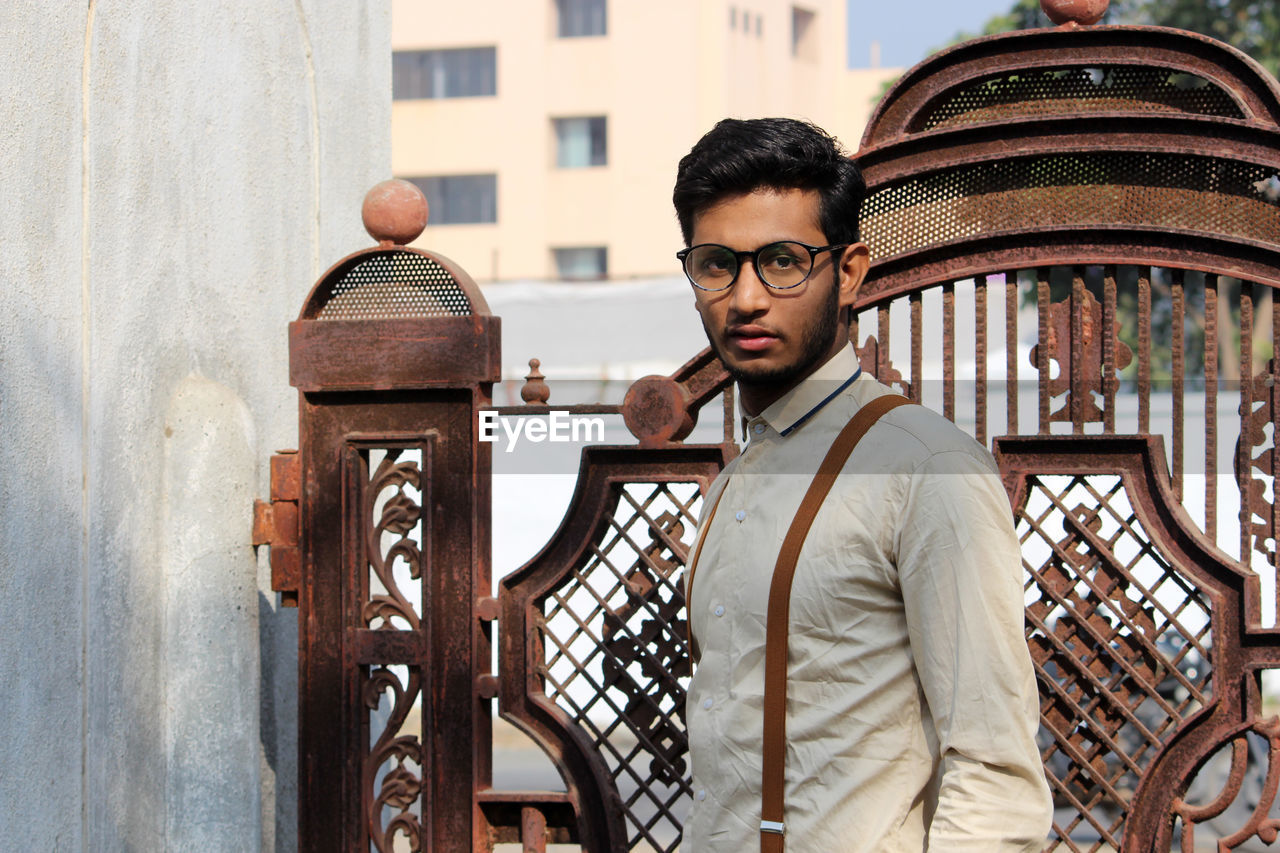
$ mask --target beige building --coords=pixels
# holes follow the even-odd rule
[[[418,182],[431,202],[430,223],[417,244],[450,256],[480,280],[625,278],[675,273],[674,252],[682,246],[670,199],[676,164],[693,143],[720,118],[783,115],[809,118],[855,148],[878,92],[897,69],[846,70],[846,0],[621,0],[394,0],[392,10],[393,77],[392,150],[394,174]]]

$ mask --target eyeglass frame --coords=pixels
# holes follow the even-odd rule
[[[719,243],[700,243],[678,251],[676,255],[688,280],[693,287],[704,292],[715,293],[726,291],[734,285],[744,266],[743,258],[749,258],[757,278],[769,289],[781,291],[793,289],[805,283],[812,274],[816,264],[816,257],[819,253],[846,249],[855,244],[851,243],[815,247],[797,240],[777,240],[761,246],[754,250],[738,251]],[[761,273],[757,264],[759,253],[774,246],[787,243],[798,245],[807,250],[810,256],[810,268],[801,280],[793,284],[780,286],[770,283]],[[709,288],[697,283],[688,270],[686,260],[693,251],[704,246],[715,246],[725,249],[733,255],[737,264],[733,277],[725,286],[718,288]]]

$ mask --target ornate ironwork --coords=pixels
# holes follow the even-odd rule
[[[985,437],[992,432],[1024,545],[1028,641],[1041,687],[1042,751],[1057,805],[1051,847],[1167,851],[1217,837],[1220,850],[1276,838],[1280,825],[1270,815],[1280,783],[1280,723],[1264,714],[1260,672],[1280,666],[1280,628],[1260,583],[1277,573],[1280,301],[1272,299],[1272,361],[1260,376],[1253,370],[1255,296],[1280,286],[1280,87],[1245,56],[1204,37],[1153,28],[1083,27],[988,37],[949,49],[911,70],[877,108],[858,155],[870,188],[863,229],[875,260],[854,309],[851,336],[865,370]],[[318,282],[291,331],[291,380],[303,393],[299,486],[260,508],[254,541],[270,542],[280,587],[299,601],[301,816],[304,849],[483,851],[502,841],[575,843],[592,852],[676,848],[689,787],[682,719],[687,671],[681,573],[703,492],[736,449],[729,377],[709,350],[670,375],[639,379],[621,406],[565,407],[621,414],[637,446],[587,448],[571,508],[550,544],[491,593],[488,565],[488,457],[474,433],[499,367],[498,328],[477,287],[447,259],[398,246],[413,229],[385,210],[377,247],[343,259]],[[490,783],[490,699],[549,755],[565,780],[564,792],[496,791]],[[723,443],[684,445],[701,408],[725,391]],[[1216,475],[1234,438],[1239,541]],[[1241,369],[1239,421],[1218,404],[1237,343]],[[988,376],[988,356],[1003,309],[1004,376]],[[550,396],[535,367],[524,412],[543,411]],[[909,341],[890,360],[890,334],[905,316]],[[500,625],[499,673],[489,672],[491,631]]]
[[[344,257],[319,279],[290,328],[290,381],[301,391],[297,489],[273,490],[270,522],[262,509],[258,533],[288,555],[291,506],[296,499],[298,568],[273,554],[273,573],[287,593],[296,590],[299,613],[299,850],[465,852],[489,848],[527,808],[540,809],[564,825],[565,796],[482,798],[477,792],[491,788],[491,630],[489,551],[490,447],[478,441],[478,412],[491,403],[491,387],[500,377],[499,328],[476,284],[461,269],[439,255],[403,247],[426,223],[426,202],[412,185],[391,181],[368,195],[362,217],[379,245]]]
[[[1047,339],[1043,345],[1047,352],[1047,361],[1059,365],[1055,375],[1047,381],[1047,391],[1051,400],[1063,399],[1058,409],[1049,411],[1049,420],[1078,423],[1104,421],[1104,411],[1096,404],[1096,398],[1101,397],[1108,372],[1104,372],[1103,308],[1092,292],[1082,287],[1076,287],[1067,299],[1050,304],[1047,321]],[[1132,360],[1131,349],[1116,336],[1113,323],[1110,341],[1114,353],[1108,366],[1112,371],[1125,369]],[[1029,359],[1032,366],[1040,366],[1041,344],[1031,347]]]
[[[1026,566],[1028,642],[1042,687],[1043,760],[1062,815],[1053,830],[1065,842],[1081,824],[1091,825],[1102,841],[1117,848],[1131,797],[1144,767],[1181,722],[1205,705],[1211,694],[1212,638],[1208,602],[1153,544],[1130,502],[1120,475],[1028,477],[1024,505],[1015,511]]]
[[[895,388],[901,393],[907,396],[911,396],[910,385],[893,365],[887,354],[881,355],[881,347],[877,338],[868,335],[862,345],[856,348],[861,369],[869,375],[876,377],[878,381]]]
[[[658,851],[672,851],[679,845],[683,813],[690,793],[683,722],[685,691],[689,670],[682,586],[683,569],[703,492],[726,459],[726,446],[674,446],[663,451],[634,448],[590,448],[585,452],[578,487],[564,524],[554,540],[531,562],[502,581],[503,626],[500,664],[505,671],[528,676],[503,681],[501,698],[503,714],[532,735],[556,761],[570,784],[583,786],[581,801],[584,814],[598,797],[602,808],[616,808],[617,824],[591,828],[602,837],[592,849],[633,849],[644,844]]]
[[[363,686],[363,701],[372,719],[390,696],[390,708],[381,732],[377,733],[366,761],[363,773],[367,829],[371,841],[380,853],[403,849],[396,846],[396,835],[403,836],[410,851],[422,851],[420,820],[423,760],[419,735],[401,733],[419,697],[422,678],[417,667],[409,667],[407,685],[391,668],[379,667],[372,670]]]
[[[648,506],[660,497],[675,504],[676,514],[666,509],[655,520],[647,506],[637,505],[629,491],[622,492],[636,513],[650,525],[649,540],[623,579],[626,603],[606,610],[601,640],[607,655],[603,663],[604,690],[617,690],[627,698],[621,711],[638,738],[653,755],[648,771],[656,782],[670,786],[685,785],[687,774],[684,720],[685,679],[691,674],[689,653],[684,640],[687,635],[682,587],[676,575],[687,557],[687,539],[695,527],[692,508],[678,500],[668,487],[658,486],[644,501]]]
[[[366,448],[360,452],[361,469],[369,472],[361,495],[364,555],[368,568],[360,616],[362,625],[378,631],[420,631],[423,521],[419,496],[424,485],[419,458],[422,448]],[[397,835],[404,837],[410,851],[422,850],[420,822],[423,762],[421,734],[404,729],[413,710],[420,711],[422,678],[419,666],[371,666],[361,689],[370,732],[370,750],[364,760],[363,789],[368,835],[379,853],[392,853]],[[416,584],[417,603],[411,600],[411,592],[402,588],[404,579]]]
[[[420,627],[420,602],[416,605],[409,600],[395,575],[398,564],[411,579],[420,583],[422,575],[421,528],[421,506],[407,491],[421,489],[421,469],[416,459],[401,460],[403,449],[387,449],[371,475],[369,485],[364,494],[365,517],[370,521],[366,534],[365,545],[371,580],[381,590],[370,594],[362,609],[361,618],[368,627],[383,630],[405,629],[416,630]],[[383,542],[391,538],[390,545]]]
[[[603,539],[589,546],[587,561],[546,597],[540,631],[547,658],[539,668],[548,697],[566,711],[584,730],[605,759],[611,780],[618,787],[630,832],[629,848],[643,841],[661,851],[674,850],[679,841],[680,816],[674,813],[675,804],[692,793],[684,757],[688,747],[683,728],[685,692],[689,670],[682,596],[676,569],[682,567],[689,543],[673,534],[692,537],[700,495],[696,484],[630,482],[616,490]]]
[[[1241,412],[1242,428],[1237,444],[1236,458],[1248,459],[1247,471],[1237,473],[1247,484],[1245,507],[1248,513],[1250,535],[1253,548],[1273,565],[1277,565],[1276,539],[1278,502],[1267,497],[1268,488],[1275,480],[1278,471],[1274,427],[1280,414],[1277,400],[1280,390],[1277,386],[1279,358],[1269,360],[1265,373],[1248,380],[1252,386],[1250,397],[1254,403]],[[1254,452],[1263,447],[1262,453]]]
[[[1275,803],[1280,774],[1280,719],[1270,717],[1265,719],[1258,718],[1226,736],[1221,745],[1208,759],[1209,764],[1225,751],[1230,750],[1230,765],[1226,773],[1221,774],[1222,788],[1206,805],[1195,805],[1189,797],[1175,799],[1172,809],[1181,833],[1180,850],[1196,851],[1196,834],[1202,827],[1217,836],[1217,849],[1223,851],[1234,850],[1255,837],[1269,846],[1277,840],[1280,820],[1267,817]],[[1226,816],[1229,808],[1235,813],[1226,837],[1211,823]],[[1254,741],[1261,741],[1261,748],[1253,747]]]

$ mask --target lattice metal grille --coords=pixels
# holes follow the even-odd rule
[[[454,316],[464,316],[472,313],[472,307],[467,296],[447,269],[429,257],[410,252],[389,252],[374,255],[354,267],[333,284],[329,297],[318,313],[316,319],[325,320],[363,319],[367,320]]]
[[[588,562],[546,598],[540,630],[546,654],[544,675],[547,694],[591,735],[619,789],[628,823],[629,847],[671,851],[678,848],[690,787],[683,711],[690,667],[684,617],[683,566],[695,529],[700,494],[695,484],[630,483],[619,488],[603,539],[592,547]]]
[[[1210,696],[1211,640],[1209,601],[1157,551],[1128,502],[1120,476],[1031,477],[1027,502],[1017,519],[1026,573],[1027,635],[1041,688],[1041,753],[1055,798],[1054,842],[1046,849],[1117,849],[1131,797],[1142,772],[1183,720],[1205,704]]]
[[[1050,229],[1066,226],[1105,226],[1128,225],[1180,229],[1254,241],[1280,242],[1280,206],[1276,201],[1280,185],[1277,169],[1209,157],[1109,152],[1043,155],[972,164],[913,179],[879,190],[865,202],[863,234],[874,258],[883,258],[967,237],[1007,230]]]
[[[913,131],[1030,117],[1065,116],[1105,111],[1134,111],[1215,116],[1242,119],[1244,115],[1238,104],[1221,88],[1198,76],[1156,67],[1110,66],[1016,71],[986,78],[952,93],[933,108],[922,113]]]

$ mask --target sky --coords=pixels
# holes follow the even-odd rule
[[[882,67],[911,67],[939,48],[946,46],[962,31],[972,34],[980,33],[988,18],[1008,11],[1014,5],[1012,0],[880,0],[848,0],[848,52],[850,68],[870,67],[871,43],[879,41]]]

